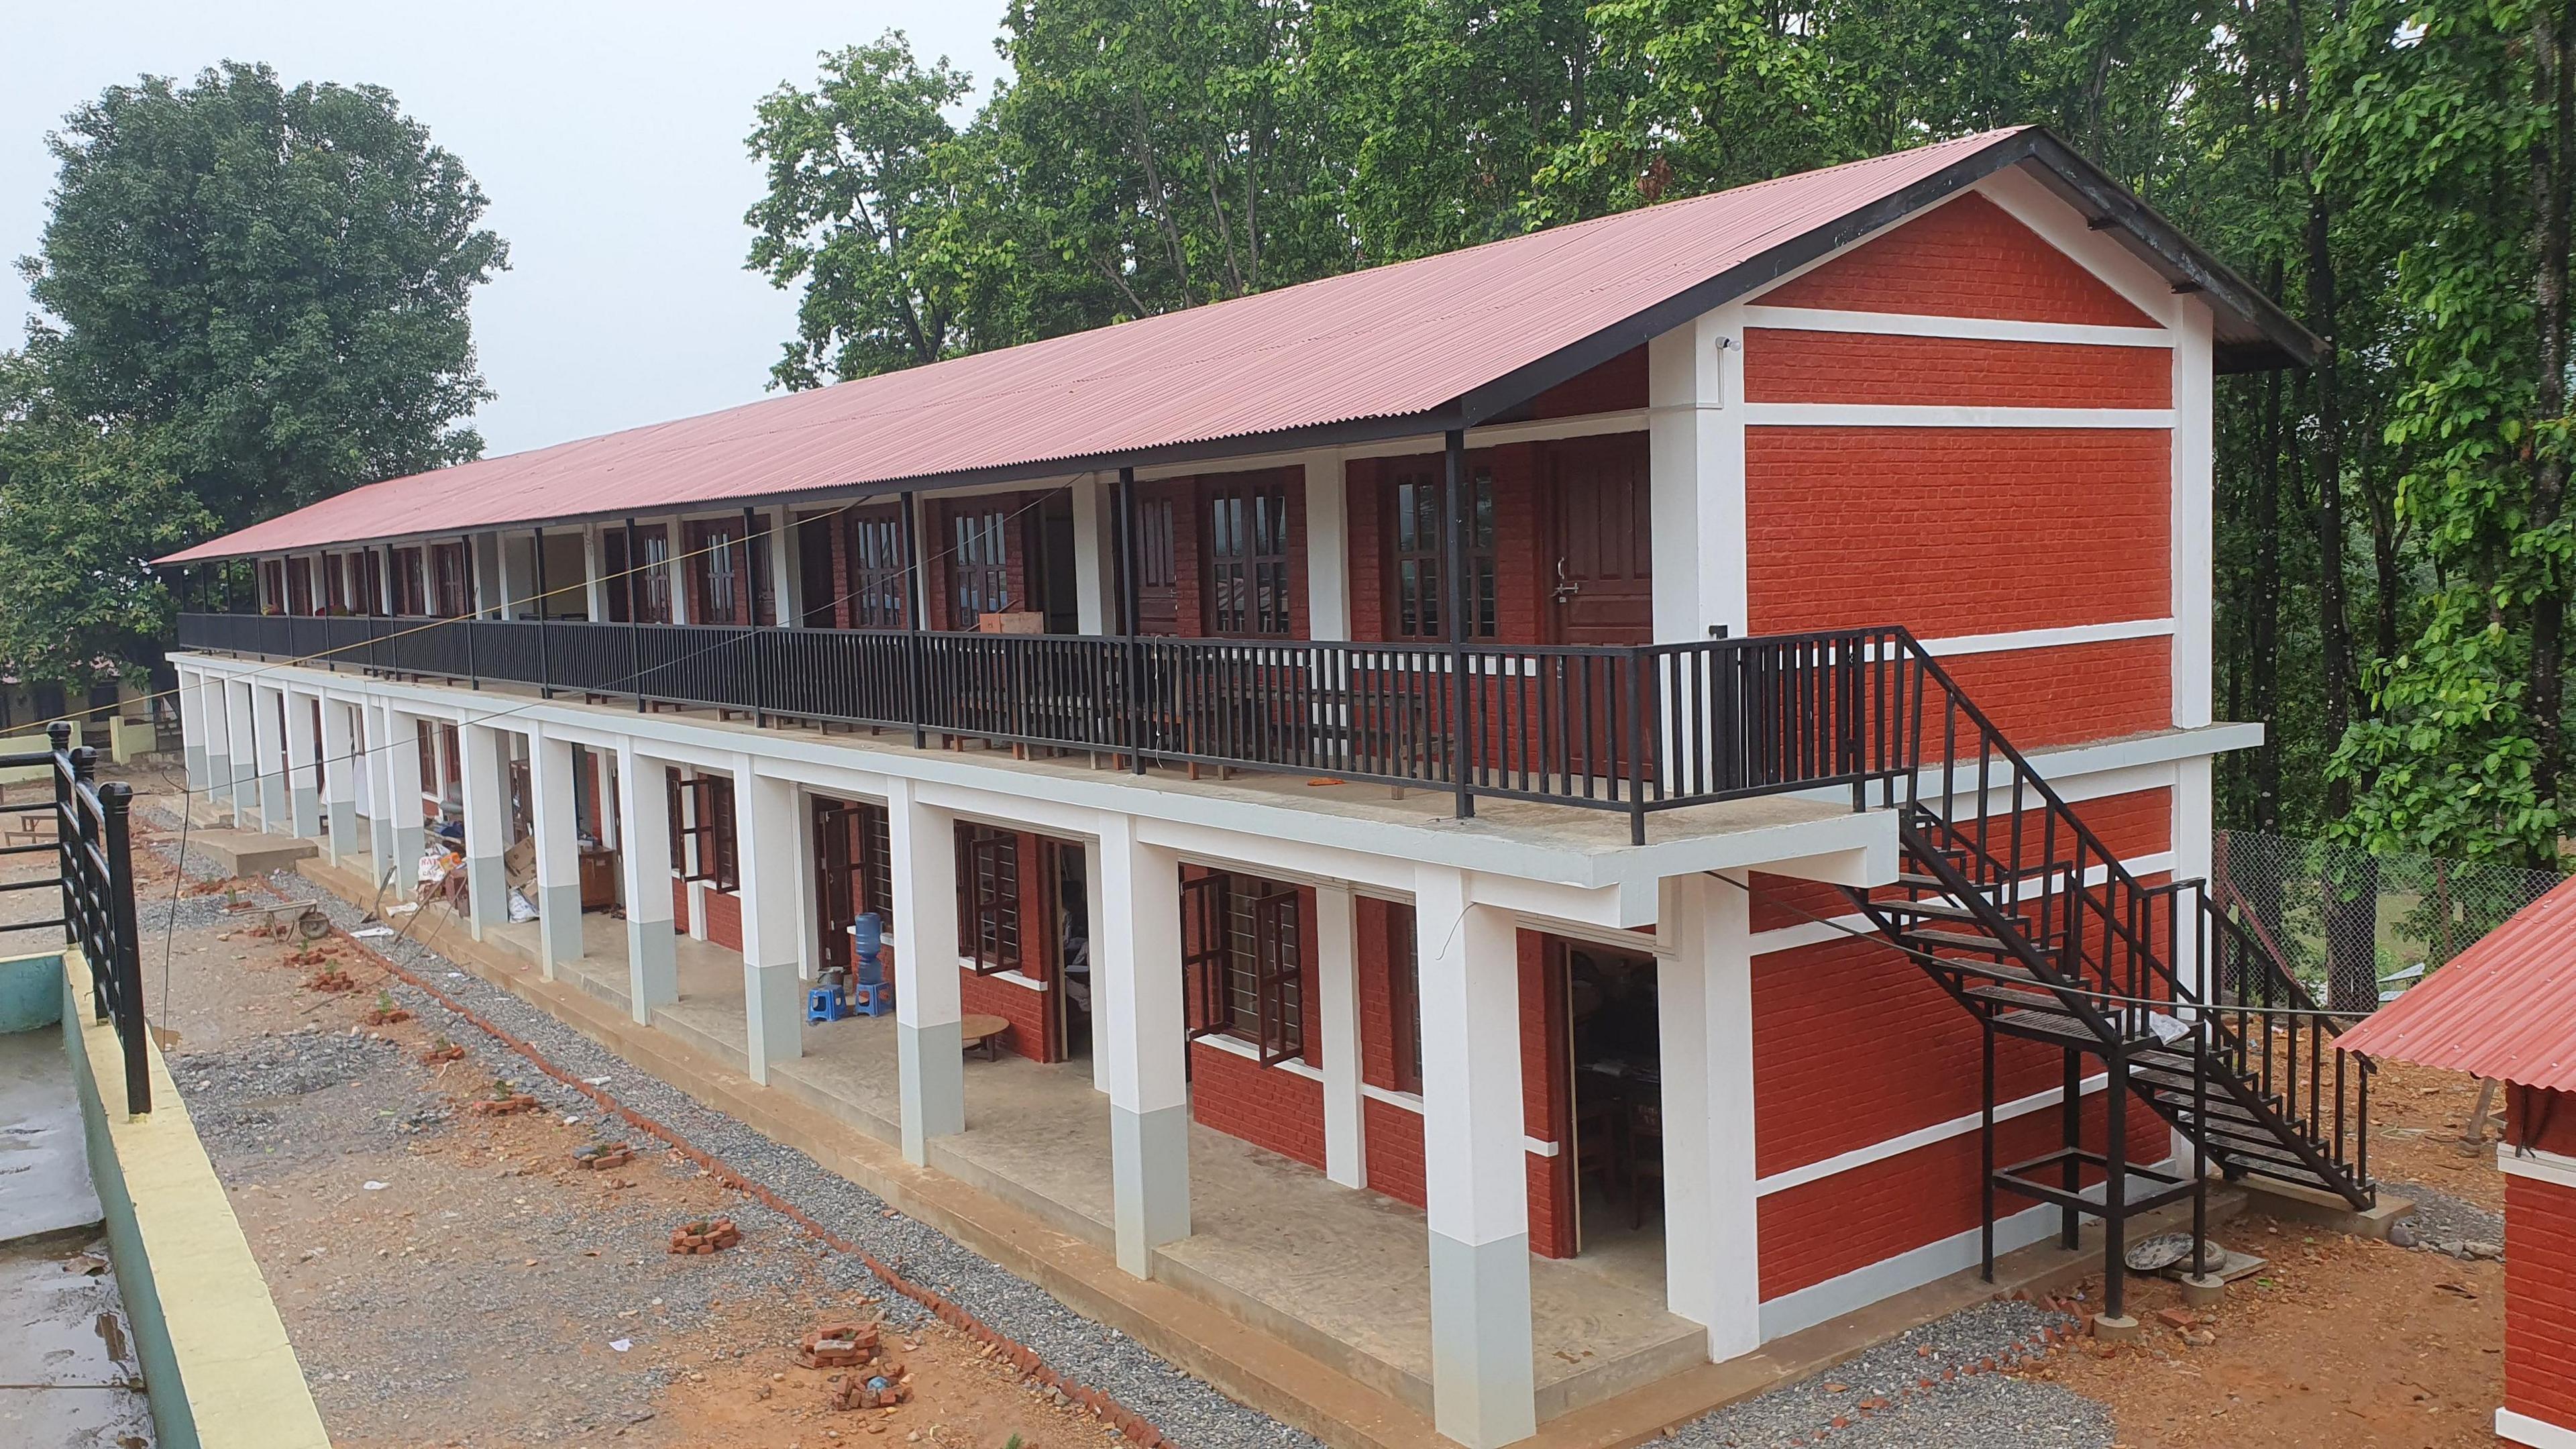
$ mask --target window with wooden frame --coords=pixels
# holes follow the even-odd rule
[[[961,510],[951,515],[952,549],[950,563],[953,603],[951,627],[960,630],[973,629],[983,614],[1009,611],[1012,603],[1009,581],[1008,515],[999,509]]]
[[[429,614],[428,596],[425,586],[423,551],[418,548],[404,548],[393,551],[395,612],[400,616],[419,617]]]
[[[1144,588],[1171,588],[1178,582],[1174,526],[1174,512],[1170,498],[1158,497],[1145,500],[1139,505],[1136,524],[1138,551],[1138,584]]]
[[[691,623],[711,625],[740,625],[749,623],[748,592],[742,572],[745,559],[740,524],[729,522],[691,524],[688,534],[692,556],[689,570]]]
[[[957,830],[960,952],[979,976],[1020,970],[1024,964],[1018,857],[1020,842],[1017,833],[968,823]]]
[[[446,618],[460,618],[472,612],[472,588],[466,546],[461,543],[431,545],[430,553],[436,616]]]
[[[425,797],[436,797],[438,793],[438,757],[439,742],[432,722],[426,719],[416,720],[419,791]]]
[[[1386,909],[1387,935],[1386,947],[1392,1088],[1417,1095],[1422,1091],[1422,1026],[1420,1004],[1418,946],[1415,913],[1410,906],[1389,904]]]
[[[373,616],[381,614],[385,606],[383,557],[377,550],[369,549],[354,555],[353,562],[356,578],[356,598],[353,602],[353,612]]]
[[[688,869],[689,813],[690,790],[677,768],[667,768],[666,773],[666,807],[669,836],[670,867],[685,874]]]
[[[1255,878],[1218,872],[1184,883],[1182,890],[1184,969],[1199,1008],[1190,1036],[1225,1035],[1252,1044],[1262,1065],[1274,1066],[1303,1055],[1303,977],[1299,892],[1293,887]]]
[[[1445,586],[1447,549],[1444,463],[1394,471],[1385,490],[1389,507],[1386,630],[1389,639],[1435,641],[1448,639],[1449,598]],[[1497,630],[1494,499],[1491,470],[1477,467],[1469,473],[1474,504],[1467,539],[1470,569],[1470,639],[1493,639]]]
[[[623,527],[603,530],[602,539],[606,602],[611,622],[669,623],[670,619],[669,541],[667,530],[638,528],[631,536]]]
[[[1213,635],[1282,637],[1291,633],[1288,495],[1284,484],[1272,474],[1267,482],[1253,478],[1215,483],[1208,494],[1207,627]]]
[[[846,540],[851,626],[858,629],[901,630],[910,627],[909,580],[902,548],[902,522],[899,514],[890,511],[852,512],[848,516]]]
[[[686,883],[708,882],[721,891],[732,893],[740,889],[733,783],[723,776],[701,775],[682,781],[675,769],[666,775],[671,791],[673,865]]]
[[[325,554],[322,563],[324,590],[324,607],[326,612],[333,615],[344,615],[350,612],[347,587],[347,561],[345,556]]]

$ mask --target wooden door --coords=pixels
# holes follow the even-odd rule
[[[806,628],[830,628],[836,625],[836,606],[841,592],[835,581],[832,539],[834,520],[828,515],[798,518],[794,529],[802,606],[800,624]]]
[[[1137,612],[1134,633],[1147,636],[1167,637],[1179,634],[1179,603],[1176,512],[1173,497],[1159,492],[1138,498],[1134,523]]]
[[[850,972],[853,966],[853,941],[848,932],[857,919],[858,861],[855,838],[862,807],[819,798],[813,804],[820,964],[822,971]]]
[[[1651,512],[1646,437],[1635,433],[1551,444],[1548,451],[1554,557],[1541,583],[1554,642],[1577,645],[1631,645],[1652,642]]]

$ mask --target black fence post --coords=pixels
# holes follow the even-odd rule
[[[908,711],[913,727],[913,748],[926,749],[925,709],[927,696],[926,677],[926,578],[920,558],[916,528],[916,493],[907,490],[900,494],[899,534],[902,551],[906,600],[905,622],[908,635],[907,686],[909,697]]]
[[[1144,734],[1146,719],[1143,696],[1143,667],[1135,528],[1136,515],[1134,467],[1122,466],[1118,472],[1117,492],[1118,524],[1117,530],[1118,570],[1122,614],[1120,632],[1128,639],[1123,649],[1126,696],[1123,725],[1133,774],[1147,774]]]
[[[1446,531],[1443,566],[1448,582],[1452,719],[1452,768],[1455,791],[1455,814],[1462,820],[1474,815],[1474,798],[1471,788],[1472,737],[1469,706],[1468,644],[1473,628],[1471,613],[1475,592],[1471,571],[1472,504],[1465,475],[1463,430],[1452,428],[1444,436]]]
[[[630,515],[624,522],[625,567],[621,574],[630,628],[630,686],[634,689],[637,713],[647,712],[649,707],[645,696],[641,653],[642,623],[640,606],[635,590],[641,548],[636,519]]]
[[[93,972],[104,970],[113,974],[116,1024],[123,1052],[128,1113],[138,1115],[152,1111],[152,1095],[145,1032],[137,921],[130,853],[131,785],[115,780],[97,790],[107,869],[105,908],[109,939],[102,943],[113,959],[104,963],[93,961]]]
[[[547,624],[549,593],[547,582],[543,528],[532,531],[532,551],[538,649],[540,666],[540,699],[551,699],[552,693]]]
[[[747,504],[743,510],[744,533],[743,542],[744,565],[743,578],[745,609],[746,640],[750,647],[748,670],[752,684],[753,720],[756,728],[766,726],[767,675],[758,620],[760,592],[756,550],[753,541],[757,518],[755,508]]]
[[[77,940],[78,905],[74,893],[78,824],[74,804],[76,798],[71,750],[72,727],[68,721],[56,720],[45,727],[52,757],[57,843],[57,871],[65,942]]]

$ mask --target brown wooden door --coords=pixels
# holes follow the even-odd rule
[[[862,809],[856,805],[820,799],[813,802],[820,965],[823,971],[849,972],[853,965],[853,942],[848,930],[857,919],[857,856],[854,835]]]
[[[1548,451],[1554,555],[1540,584],[1554,642],[1577,645],[1631,645],[1652,642],[1651,512],[1646,437],[1639,434],[1574,440],[1551,445]]]

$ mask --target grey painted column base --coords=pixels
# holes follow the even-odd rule
[[[284,780],[273,773],[261,776],[257,783],[260,806],[260,828],[265,833],[293,833],[288,813],[287,792]]]
[[[752,1081],[766,1086],[772,1065],[802,1056],[803,985],[795,962],[757,966],[745,961],[747,1038],[745,1051]]]
[[[210,781],[214,778],[209,772],[209,756],[202,745],[187,745],[184,750],[185,781],[190,792],[203,794],[209,787]]]
[[[425,843],[425,827],[416,825],[395,825],[392,830],[393,853],[394,893],[409,893],[417,884],[419,866]]]
[[[306,786],[291,787],[291,831],[297,837],[318,842],[322,834],[322,815],[320,798],[317,788]]]
[[[627,921],[630,1015],[637,1024],[649,1025],[652,1009],[677,1001],[676,972],[676,934],[672,920],[639,921],[631,918]]]
[[[928,1139],[964,1131],[962,1028],[960,1021],[918,1026],[898,1022],[897,1033],[902,1148],[906,1160],[916,1165],[926,1165]]]
[[[1433,1231],[1430,1235],[1430,1274],[1435,1428],[1469,1449],[1496,1449],[1536,1433],[1529,1247],[1526,1233],[1475,1246]]]
[[[467,858],[469,927],[475,939],[481,940],[489,929],[507,922],[506,879],[502,858],[497,856]]]
[[[1159,1246],[1188,1237],[1192,1232],[1189,1167],[1190,1107],[1185,1103],[1141,1113],[1111,1105],[1114,1221],[1117,1258],[1121,1269],[1139,1278],[1150,1278],[1152,1253]]]
[[[356,823],[357,818],[354,801],[332,800],[324,804],[324,818],[329,844],[329,857],[336,861],[355,853],[357,836]]]
[[[392,849],[392,834],[382,816],[357,815],[365,825],[368,844],[365,860],[373,882],[382,883],[393,870],[397,858]],[[396,877],[392,890],[407,890],[407,882]]]
[[[539,888],[541,963],[547,978],[551,979],[558,964],[579,959],[584,955],[580,886],[576,883],[544,885]]]
[[[233,775],[230,756],[211,752],[206,753],[207,782],[201,792],[209,802],[219,807],[229,808],[231,804]]]

